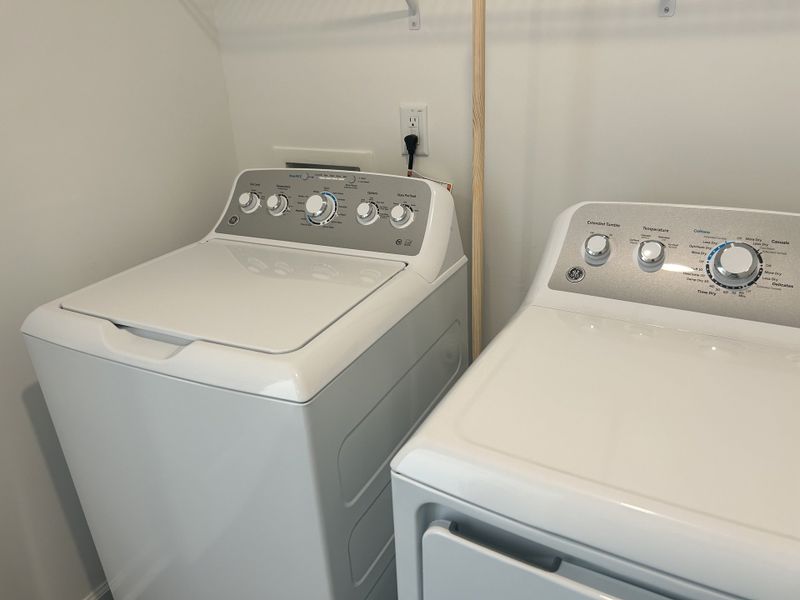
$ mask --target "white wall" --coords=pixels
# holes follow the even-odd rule
[[[236,167],[226,94],[213,29],[190,0],[134,2],[1,1],[0,6],[0,200],[2,207],[0,278],[0,598],[79,600],[103,579],[69,476],[17,330],[23,318],[35,305],[201,236],[216,216]],[[550,222],[559,210],[581,200],[632,200],[710,203],[798,211],[800,148],[800,6],[793,0],[678,0],[678,16],[668,20],[654,17],[657,0],[493,0],[489,2],[487,123],[487,312],[489,333],[495,333],[517,307],[535,271]],[[422,31],[408,32],[403,0],[293,0],[196,0],[204,9],[213,6],[220,34],[239,167],[275,165],[274,145],[373,150],[377,170],[402,173],[403,162],[397,151],[399,102],[425,101],[430,109],[431,157],[418,160],[421,172],[455,181],[461,229],[468,242],[471,136],[470,75],[470,0],[422,0]]]
[[[30,0],[0,2],[0,245],[0,495],[0,597],[18,600],[80,600],[105,579],[18,330],[26,314],[39,304],[204,235],[217,217],[235,171],[234,149],[219,52],[202,18],[176,0],[140,2]]]
[[[567,205],[584,200],[621,200],[719,204],[782,210],[800,210],[800,4],[791,0],[678,0],[678,14],[672,18],[656,18],[657,0],[491,0],[488,4],[486,243],[487,324],[490,335],[500,328],[518,306],[534,274],[552,218]],[[240,167],[275,164],[272,145],[373,149],[378,170],[401,173],[404,167],[398,152],[398,104],[403,100],[429,103],[431,156],[418,161],[419,170],[429,175],[454,180],[462,233],[468,239],[471,140],[470,55],[470,0],[422,0],[422,31],[408,31],[401,0],[381,0],[268,2],[253,0],[216,0],[216,12],[231,103]]]

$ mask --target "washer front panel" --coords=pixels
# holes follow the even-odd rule
[[[550,289],[800,328],[800,215],[685,206],[611,203],[590,203],[579,207],[573,215],[554,271],[549,282]],[[714,282],[708,272],[715,255],[725,242],[742,242],[755,248],[761,259],[761,273],[753,285],[739,289],[730,289]],[[645,240],[661,241],[667,250],[663,266],[655,272],[646,272],[640,267],[637,257],[638,246]],[[593,234],[606,234],[611,241],[611,255],[603,266],[589,266],[583,253],[586,240]],[[580,278],[575,277],[578,268],[586,273]]]
[[[430,187],[423,181],[411,178],[353,172],[290,170],[248,170],[239,177],[224,217],[216,229],[217,233],[254,238],[259,238],[411,256],[416,256],[419,252],[425,235],[432,196]],[[304,203],[310,196],[327,192],[335,195],[337,208],[335,217],[323,225],[313,225],[307,220]],[[392,208],[400,203],[406,205],[414,211],[414,218],[410,225],[402,229],[391,226],[389,215]],[[373,202],[378,208],[378,220],[368,225],[358,223],[356,209],[360,202]],[[272,194],[282,194],[288,198],[288,208],[282,216],[271,216],[263,204]],[[246,214],[240,209],[237,198],[245,192],[254,192],[260,196],[263,205],[251,214]]]

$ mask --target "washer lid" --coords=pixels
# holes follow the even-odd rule
[[[129,270],[62,298],[61,306],[69,310],[105,319],[117,324],[169,336],[191,340],[202,340],[275,354],[294,351],[307,343],[405,267],[404,263],[235,242],[213,240],[187,247]]]

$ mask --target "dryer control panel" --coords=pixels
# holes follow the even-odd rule
[[[577,208],[572,216],[554,271],[549,280],[550,289],[800,328],[800,215],[706,207],[613,203],[588,203]]]
[[[292,169],[247,170],[238,177],[224,216],[214,232],[221,234],[403,255],[416,256],[420,251],[425,236],[432,199],[431,186],[423,180],[396,176],[357,172]]]

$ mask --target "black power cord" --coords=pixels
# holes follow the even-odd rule
[[[419,139],[416,134],[410,134],[404,137],[404,141],[408,152],[408,170],[409,172],[413,171],[413,166],[415,153],[417,148]]]

